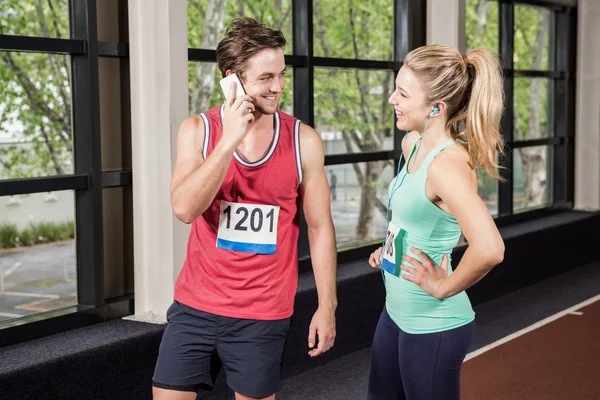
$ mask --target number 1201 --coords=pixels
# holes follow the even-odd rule
[[[262,229],[265,217],[269,222],[269,233],[273,232],[274,228],[274,211],[272,208],[264,217],[262,210],[258,208],[256,208],[250,213],[248,209],[244,206],[237,208],[235,215],[244,214],[235,226],[233,230],[242,231],[248,231],[248,226],[246,224],[249,216],[250,224],[250,229],[254,232],[258,232]],[[231,206],[227,206],[223,211],[223,214],[227,216],[226,228],[230,230],[231,222]]]

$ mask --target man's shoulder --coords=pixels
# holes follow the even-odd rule
[[[218,105],[213,107],[201,113],[208,117],[209,119],[220,120],[221,116],[221,110],[223,106],[224,105],[220,104]]]
[[[286,113],[283,111],[278,109],[277,112],[279,116],[280,120],[285,121],[293,122],[297,121],[297,120],[301,122],[299,119],[291,115]]]
[[[190,115],[186,120],[194,120],[202,124],[206,127],[212,130],[212,129],[217,128],[221,126],[221,109],[222,105],[218,105],[214,107],[202,112],[195,114]]]

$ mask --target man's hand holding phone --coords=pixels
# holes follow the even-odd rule
[[[232,82],[229,88],[224,105],[223,126],[223,135],[222,140],[226,140],[234,149],[239,145],[246,135],[250,123],[255,119],[252,113],[255,109],[251,96],[245,94],[241,96],[236,97],[236,82]]]

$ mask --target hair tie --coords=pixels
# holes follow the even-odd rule
[[[468,65],[469,65],[468,55],[467,57],[467,55],[463,55],[462,57],[465,64]]]

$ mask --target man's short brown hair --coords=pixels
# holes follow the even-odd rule
[[[284,47],[286,43],[286,39],[281,31],[271,29],[251,18],[246,17],[235,19],[231,22],[226,31],[225,36],[218,45],[216,50],[217,62],[223,77],[228,69],[243,79],[243,72],[249,59],[264,49],[275,49]]]

